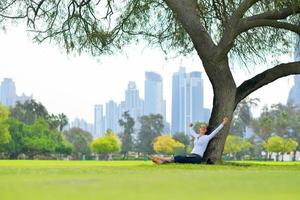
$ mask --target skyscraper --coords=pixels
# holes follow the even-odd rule
[[[146,79],[145,80],[145,93],[144,100],[144,113],[145,115],[154,114],[161,114],[163,117],[165,121],[166,118],[166,109],[165,102],[163,98],[163,86],[162,77],[158,74],[154,72],[146,72],[145,75]]]
[[[138,89],[136,87],[136,83],[131,81],[131,82],[128,83],[128,87],[126,91],[125,92],[125,111],[129,111],[130,114],[134,119],[136,122],[138,118],[139,117],[143,115],[143,102],[140,98]],[[123,114],[122,112],[121,114]]]
[[[174,133],[179,132],[180,128],[180,123],[182,116],[182,114],[179,114],[184,112],[183,107],[184,106],[179,103],[183,101],[184,101],[184,93],[183,89],[185,76],[185,68],[181,67],[180,67],[179,71],[173,74],[172,79],[172,108],[171,127],[171,133]]]
[[[117,103],[111,100],[110,101],[106,103],[106,113],[105,117],[106,121],[105,126],[106,131],[108,129],[112,129],[112,131],[117,132],[118,132],[119,128],[118,122],[119,118],[118,116],[119,110],[118,112],[118,107]]]
[[[23,93],[21,96],[17,96],[16,92],[16,88],[15,84],[13,80],[9,78],[5,78],[2,82],[0,86],[0,103],[1,103],[7,106],[14,106],[16,103],[17,102],[23,103],[28,100],[31,100],[32,98],[32,94],[31,96],[27,96]]]
[[[121,101],[118,107],[118,118],[121,119],[124,112],[127,111],[126,106],[126,102],[125,101]]]
[[[206,121],[206,115],[207,111],[204,110],[203,99],[203,82],[201,72],[196,72],[186,73],[185,68],[181,67],[178,72],[174,73],[172,79],[172,118],[171,131],[173,134],[177,132],[185,132],[189,131],[188,126],[189,123],[197,121]]]
[[[204,92],[203,91],[203,80],[201,74],[201,72],[191,72],[188,80],[186,81],[189,81],[190,88],[190,92],[188,94],[187,98],[188,98],[190,102],[186,107],[190,109],[189,114],[190,112],[190,118],[191,122],[196,121],[203,121],[205,120],[203,96]]]
[[[105,127],[104,127],[105,125],[103,113],[103,105],[95,105],[94,110],[94,131],[93,136],[94,138],[99,137],[104,135],[105,131]]]
[[[6,78],[2,81],[1,86],[1,93],[0,102],[5,105],[8,106],[14,106],[16,102],[17,95],[16,94],[16,89],[15,84],[13,80],[9,78]]]
[[[294,78],[294,85],[291,89],[289,93],[288,102],[288,103],[300,106],[300,75],[295,75]],[[300,37],[298,37],[295,49],[295,52],[294,57],[295,61],[300,61]]]

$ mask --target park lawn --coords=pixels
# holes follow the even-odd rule
[[[157,200],[161,199],[168,200],[191,200],[195,199],[199,200],[203,199],[216,200],[267,200],[300,199],[300,162],[234,162],[223,165],[183,165],[175,164],[160,166],[155,165],[148,161],[0,161],[0,200],[99,200]]]

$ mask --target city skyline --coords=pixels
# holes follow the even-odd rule
[[[145,94],[144,99],[140,98],[139,91],[135,82],[130,80],[128,83],[127,88],[124,92],[124,99],[118,102],[112,99],[105,103],[105,107],[101,104],[94,104],[94,123],[92,124],[87,122],[84,118],[76,117],[70,120],[67,128],[78,127],[91,133],[95,138],[103,135],[108,127],[116,132],[121,132],[118,122],[124,112],[128,110],[137,122],[137,118],[142,115],[146,115],[152,113],[145,110],[145,101],[147,97],[154,98],[149,105],[154,104],[159,104],[158,98],[161,102],[160,110],[156,107],[150,108],[156,111],[155,112],[164,115],[164,110],[162,105],[166,104],[162,97],[163,85],[163,79],[159,74],[146,70],[144,84],[145,91],[148,90]],[[203,86],[202,73],[198,71],[187,73],[184,67],[180,67],[178,71],[173,73],[172,78],[172,118],[170,122],[172,126],[170,133],[183,132],[187,132],[186,123],[193,121],[208,121],[209,117],[209,109],[205,108],[203,103],[205,98],[203,91]],[[4,99],[10,103],[5,103],[6,105],[15,103],[12,99],[17,98],[25,101],[25,98],[33,98],[23,95],[19,97],[16,94],[16,86],[13,80],[9,78],[4,78],[0,86],[0,103]],[[289,102],[292,96],[296,100],[298,93],[294,91],[298,90],[300,85],[299,76],[294,76],[295,84],[291,89],[289,93]],[[178,115],[178,120],[175,120],[175,124],[179,125],[174,131],[174,121],[173,117],[174,113]],[[175,106],[176,102],[174,96],[177,96],[177,110]],[[201,112],[192,112],[195,110],[201,110]],[[10,97],[7,98],[2,94],[6,94]],[[195,104],[194,102],[200,102],[199,104]],[[299,57],[295,56],[296,61]],[[171,127],[167,127],[168,131]],[[178,113],[184,113],[181,115]]]
[[[70,117],[69,119],[71,124],[73,121],[83,120],[87,121],[85,122],[90,124],[88,120],[85,118],[79,115],[72,118]],[[110,98],[110,100],[102,103],[102,104],[99,105],[106,104],[111,104],[112,102],[116,104],[120,103],[120,105],[125,102],[121,100],[123,99],[115,100]],[[30,95],[32,96],[26,96],[23,91],[21,96],[17,96],[20,100],[24,102],[26,99],[31,98],[32,98],[33,94]],[[125,92],[125,100],[126,98],[126,92],[128,92],[128,88],[133,87],[129,85],[135,84],[134,85],[134,89],[138,88],[135,82],[136,81],[128,81],[128,87],[126,91]],[[294,82],[299,84],[299,76],[294,76]],[[295,85],[293,85],[290,90],[289,95],[290,95],[293,90],[293,87],[295,87]],[[94,116],[93,120],[91,120],[94,125],[95,123],[95,112],[94,114],[93,112]],[[14,81],[10,78],[4,78],[3,81],[8,80]],[[124,104],[125,108],[124,107],[123,111],[130,109],[125,105]],[[185,67],[182,67],[183,66],[179,67],[179,71],[183,68],[185,69]],[[169,121],[167,118],[167,122],[172,122],[171,117]],[[121,115],[120,113],[116,114],[120,117]],[[150,73],[146,71],[145,71],[145,74]],[[173,75],[177,73],[179,72],[175,72],[174,71]],[[16,92],[16,88],[14,88],[15,93]],[[144,83],[146,83],[146,80],[144,80]],[[156,72],[149,72],[151,73],[155,73]],[[94,104],[94,106],[97,105],[99,104]],[[103,107],[102,105],[102,109],[104,110]],[[0,84],[0,88],[1,90],[1,86]],[[0,95],[1,97],[1,93],[0,91]],[[146,99],[144,98],[145,99],[140,99],[142,100]],[[39,101],[38,99],[35,100]],[[139,89],[138,92],[140,92]],[[172,101],[173,100],[169,101],[172,102]],[[192,73],[194,72],[189,72]],[[144,87],[139,87],[142,88]],[[171,111],[172,113],[172,108]],[[170,114],[172,115],[171,112]],[[203,96],[205,96],[204,94]],[[43,103],[42,101],[41,103]],[[297,84],[296,85],[297,87]],[[72,125],[71,126],[72,128]]]
[[[143,115],[156,114],[160,114],[163,116],[165,127],[164,132],[170,133],[170,121],[166,121],[166,102],[163,98],[163,89],[164,85],[163,79],[160,74],[146,70],[144,84],[145,91],[144,98],[140,97],[138,89],[134,81],[129,81],[127,88],[124,92],[124,96],[123,100],[119,102],[112,100],[105,102],[105,107],[101,104],[94,104],[94,120],[93,124],[87,122],[84,118],[78,117],[69,120],[69,124],[65,128],[65,130],[75,127],[78,127],[91,133],[94,138],[99,137],[104,135],[107,129],[111,129],[116,132],[120,132],[121,130],[118,121],[122,116],[125,111],[128,111],[135,121],[135,129],[138,130],[139,126],[138,118]],[[187,127],[182,124],[187,124],[186,120],[198,120],[207,121],[208,117],[204,117],[204,112],[203,101],[204,97],[203,90],[203,82],[201,72],[194,71],[188,74],[185,73],[185,68],[181,67],[179,71],[182,71],[182,75],[184,84],[183,89],[185,93],[181,95],[184,97],[184,104],[191,102],[191,107],[185,106],[183,117],[184,121],[180,122],[181,127]],[[11,103],[7,103],[5,104],[12,107],[16,96],[15,91],[16,91],[16,87],[12,79],[5,78],[1,85],[4,90],[3,94],[5,94],[3,99]],[[179,98],[180,94],[172,92],[173,97]],[[183,129],[174,131],[173,133],[181,131],[187,132]],[[194,110],[200,110],[200,112],[194,112]],[[172,77],[179,73],[175,72]],[[172,78],[172,83],[175,81]],[[177,111],[179,117],[181,116]],[[171,102],[172,105],[175,102]]]

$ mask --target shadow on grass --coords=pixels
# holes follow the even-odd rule
[[[222,163],[219,165],[229,166],[244,167],[246,167],[257,166],[257,165],[249,163],[241,163],[229,161],[227,161]]]

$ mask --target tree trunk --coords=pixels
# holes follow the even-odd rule
[[[279,161],[279,153],[276,153],[276,161]]]
[[[265,160],[266,162],[269,158],[270,153],[268,152],[266,152],[265,156]]]
[[[19,154],[17,153],[11,153],[10,155],[9,153],[9,158],[13,160],[17,159]]]
[[[220,160],[222,155],[227,136],[229,132],[229,125],[227,125],[210,141],[204,155],[204,160],[207,161],[208,159],[213,162]],[[220,103],[220,106],[223,106],[223,108],[219,107],[220,108],[215,108],[214,106],[213,110],[212,115],[210,119],[209,126],[211,131],[217,127],[222,121],[223,117],[228,116],[231,120],[233,113],[233,107],[235,107],[231,104],[235,101],[229,102],[231,101],[224,101]],[[225,112],[224,111],[224,110],[229,110]]]
[[[236,86],[228,65],[228,61],[225,57],[223,61],[218,62],[217,67],[213,66],[208,67],[208,69],[215,69],[209,72],[209,77],[213,87],[214,93],[213,108],[209,123],[208,132],[209,133],[214,130],[218,126],[219,126],[225,116],[232,120],[233,113],[236,107]],[[221,160],[221,158],[225,143],[229,130],[230,125],[228,124],[209,142],[208,146],[204,155],[204,161],[209,161],[214,163],[215,162]]]
[[[233,160],[237,160],[237,153],[232,154],[234,155],[233,158]]]
[[[124,152],[123,155],[123,159],[124,161],[127,157],[127,152]]]
[[[292,161],[296,161],[296,155],[297,151],[295,151],[297,150],[293,151],[293,156]]]

